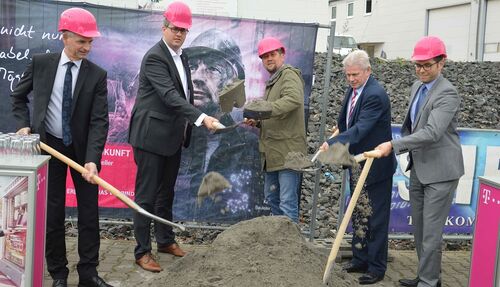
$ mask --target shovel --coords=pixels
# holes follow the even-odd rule
[[[212,133],[217,134],[219,134],[229,132],[233,130],[245,122],[246,118],[243,121],[239,122],[236,123],[229,126],[226,126],[219,122],[214,124],[216,126],[216,130]]]
[[[314,155],[311,160],[312,163],[314,163],[319,155],[322,151],[323,150],[318,150]],[[328,139],[330,139],[338,135],[339,134],[339,130],[336,126],[335,129],[333,133]]]
[[[138,205],[133,201],[113,186],[107,182],[96,175],[92,175],[92,179],[100,186],[108,191],[121,201],[138,213],[164,224],[172,226],[184,231],[185,227],[182,225],[174,223],[158,216],[152,214],[147,211]],[[80,173],[83,173],[87,171],[86,169],[74,161],[42,142],[40,142],[40,148],[51,155],[63,162]]]
[[[349,221],[352,215],[354,208],[359,197],[370,169],[373,162],[374,158],[381,158],[381,152],[377,150],[373,150],[368,152],[354,156],[353,159],[358,163],[362,161],[367,160],[363,168],[349,203],[338,231],[331,250],[330,254],[328,258],[323,277],[323,284],[327,284],[329,280],[334,261],[336,257],[342,240]]]
[[[315,154],[312,159],[306,158],[308,157],[299,152],[289,152],[285,159],[284,168],[293,170],[301,172],[313,172],[317,170],[317,167],[311,168],[318,156],[322,152],[319,149]],[[331,139],[339,134],[338,128],[334,127],[334,133],[328,138]]]

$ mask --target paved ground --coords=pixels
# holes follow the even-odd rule
[[[117,240],[102,240],[101,245],[99,273],[106,281],[114,286],[141,286],[141,284],[158,275],[150,272],[143,271],[134,263],[133,250],[135,242],[131,241]],[[443,267],[442,274],[443,286],[466,287],[468,283],[469,268],[470,262],[470,252],[466,251],[447,251],[443,253]],[[415,275],[416,265],[417,263],[415,251],[404,251],[390,250],[389,255],[392,260],[389,264],[385,279],[382,281],[371,286],[400,286],[397,282],[399,278],[413,278]],[[76,269],[76,265],[78,258],[76,248],[76,238],[67,238],[68,259],[70,264],[70,273],[69,282],[70,286],[77,286],[78,280]],[[172,262],[179,259],[167,254],[160,254],[159,259],[161,266],[167,266]],[[182,247],[188,251],[210,247],[195,245],[183,245]],[[50,287],[52,282],[47,273],[45,279],[44,286]],[[318,247],[328,255],[330,249],[321,244],[317,244]]]

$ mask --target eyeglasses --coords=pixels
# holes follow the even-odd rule
[[[414,65],[417,70],[423,69],[425,71],[429,71],[433,65],[437,64],[438,63],[440,62],[435,62],[433,63],[429,63],[421,64],[415,63]]]
[[[180,33],[184,35],[188,33],[189,31],[189,30],[184,28],[174,27],[172,27],[168,26],[166,27],[170,29],[172,33],[176,34]]]

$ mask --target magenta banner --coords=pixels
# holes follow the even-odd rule
[[[86,8],[96,16],[102,37],[94,39],[90,59],[108,71],[108,96],[110,127],[106,148],[103,155],[101,176],[128,196],[134,199],[134,185],[136,169],[131,148],[127,142],[130,114],[138,89],[138,77],[141,60],[148,49],[161,39],[162,12],[131,10],[52,1],[2,1],[0,20],[0,132],[15,132],[15,126],[10,110],[9,94],[15,86],[33,54],[59,51],[63,48],[57,28],[58,18],[62,11],[76,5]],[[307,112],[312,82],[312,75],[316,35],[318,26],[314,24],[287,23],[218,17],[195,16],[184,46],[184,53],[188,54],[195,92],[195,105],[206,113],[216,117],[226,126],[242,121],[242,110],[234,107],[231,112],[221,112],[218,95],[225,86],[239,79],[245,80],[246,101],[262,97],[268,74],[263,68],[257,53],[257,42],[268,35],[279,38],[286,47],[286,62],[301,69],[305,83],[305,104]],[[174,219],[186,221],[231,223],[268,213],[263,203],[263,183],[258,148],[258,129],[240,126],[230,132],[217,135],[208,133],[205,128],[194,128],[190,147],[183,151],[182,161],[177,184],[174,206]],[[232,188],[197,203],[196,195],[202,178],[208,171],[218,171],[230,181]],[[102,189],[99,198],[102,217],[130,217],[130,211],[120,202]],[[71,212],[76,204],[73,184],[68,180],[67,205]]]

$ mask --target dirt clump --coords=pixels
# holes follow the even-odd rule
[[[199,207],[202,203],[204,198],[208,196],[213,196],[217,193],[227,189],[231,188],[231,184],[219,173],[213,171],[206,174],[203,178],[198,190],[197,197],[197,202]]]
[[[289,152],[285,158],[284,168],[289,169],[300,171],[303,171],[307,169],[312,167],[313,163],[311,161],[307,156],[300,152]]]
[[[343,272],[339,266],[335,265],[328,285],[322,285],[322,278],[327,259],[327,254],[321,251],[305,240],[297,225],[284,216],[265,216],[238,223],[221,233],[207,249],[192,251],[159,274],[155,280],[149,283],[149,286],[163,286],[168,282],[168,286],[219,287],[257,287],[268,286],[272,287],[335,286],[352,286],[356,280],[349,274]]]

